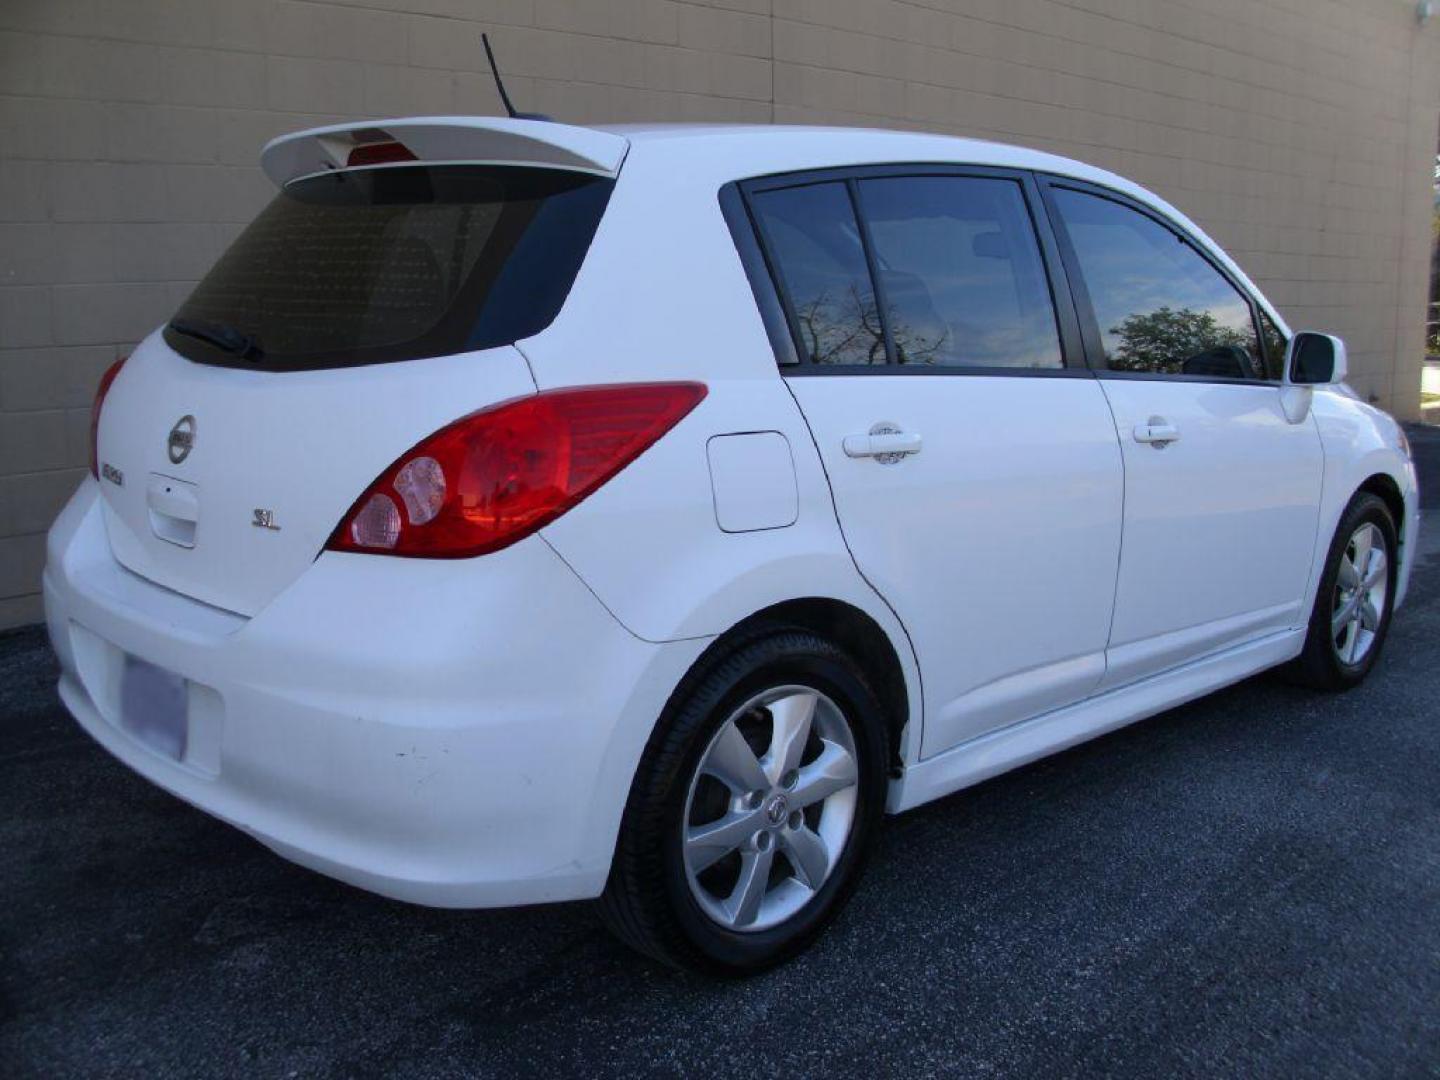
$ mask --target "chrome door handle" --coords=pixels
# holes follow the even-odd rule
[[[873,430],[866,435],[854,434],[843,437],[842,446],[845,454],[852,458],[874,458],[881,463],[890,464],[900,461],[906,456],[918,453],[923,446],[920,434],[891,430]]]
[[[1150,444],[1160,449],[1180,438],[1180,433],[1177,427],[1160,417],[1151,417],[1149,421],[1137,424],[1133,431],[1134,441]]]

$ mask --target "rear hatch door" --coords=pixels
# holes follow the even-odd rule
[[[452,122],[395,124],[418,153],[375,126],[332,129],[293,137],[266,149],[267,172],[285,185],[267,209],[243,232],[167,325],[140,345],[115,380],[105,401],[96,440],[107,524],[114,555],[130,570],[175,591],[244,615],[254,615],[310,565],[354,500],[394,460],[431,432],[471,411],[536,391],[527,363],[513,343],[544,329],[562,306],[606,205],[613,181],[601,150],[617,170],[625,142],[615,136],[552,125],[489,121],[477,131]],[[369,147],[360,160],[380,163],[350,168],[347,146]],[[329,155],[333,169],[317,166],[315,155]],[[454,161],[458,154],[504,161]],[[575,143],[591,154],[577,164]]]
[[[99,438],[99,461],[110,467],[101,481],[109,539],[116,558],[130,570],[175,591],[243,615],[255,614],[314,561],[345,512],[382,470],[428,433],[477,408],[535,391],[525,360],[512,346],[451,356],[357,368],[276,374],[196,364],[177,354],[157,333],[136,350],[107,395]]]

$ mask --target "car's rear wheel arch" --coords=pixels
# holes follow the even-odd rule
[[[872,616],[852,604],[831,598],[811,597],[783,601],[756,612],[731,627],[707,648],[676,692],[676,697],[692,678],[754,636],[786,626],[807,630],[839,646],[862,669],[885,713],[890,766],[897,771],[903,764],[904,733],[910,718],[910,694],[900,657],[889,635]]]
[[[635,770],[599,911],[612,932],[638,950],[671,965],[732,975],[755,972],[796,954],[826,924],[851,892],[886,805],[888,744],[895,726],[876,686],[904,671],[875,619],[843,602],[813,599],[774,605],[745,618],[712,642],[677,682]],[[697,868],[690,862],[695,848],[716,847],[690,834],[710,823],[715,800],[696,786],[696,776],[715,778],[741,798],[713,820],[758,811],[757,794],[785,809],[784,797],[822,757],[800,758],[799,771],[768,777],[758,789],[741,769],[731,745],[722,771],[705,769],[717,737],[747,717],[763,726],[767,718],[749,716],[749,705],[808,696],[817,699],[813,720],[822,727],[810,740],[810,750],[854,761],[853,776],[834,790],[840,800],[852,788],[854,820],[833,837],[826,825],[830,805],[814,820],[770,816],[760,831],[775,834],[765,847],[758,832],[721,858],[740,857],[733,890],[740,890],[747,858],[758,864],[756,853],[780,852],[758,912],[730,911],[738,891],[726,892],[729,881],[707,881],[709,862]],[[808,830],[840,845],[819,880],[811,879],[807,843],[794,848],[785,830]],[[810,887],[814,895],[774,925],[754,922],[796,880]],[[756,745],[754,723],[740,737],[749,743],[758,769],[773,760]],[[728,825],[721,840],[735,841]],[[848,726],[848,737],[836,731],[836,724]],[[863,665],[855,654],[869,650]]]

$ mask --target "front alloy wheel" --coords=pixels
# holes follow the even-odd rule
[[[1341,517],[1326,558],[1302,653],[1285,669],[1294,680],[1320,690],[1344,690],[1360,684],[1376,662],[1387,633],[1393,604],[1399,546],[1395,521],[1386,502],[1373,493],[1362,491],[1354,497]]]
[[[1388,597],[1389,563],[1386,540],[1377,524],[1367,521],[1354,531],[1341,558],[1333,593],[1332,640],[1338,659],[1346,665],[1355,666],[1362,662],[1374,645]]]

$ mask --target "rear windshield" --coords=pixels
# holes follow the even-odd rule
[[[511,343],[547,327],[562,306],[608,200],[613,181],[565,171],[503,166],[394,166],[329,173],[292,182],[247,227],[190,295],[164,332],[170,346],[195,362],[270,370],[299,370],[362,365],[453,353]]]

